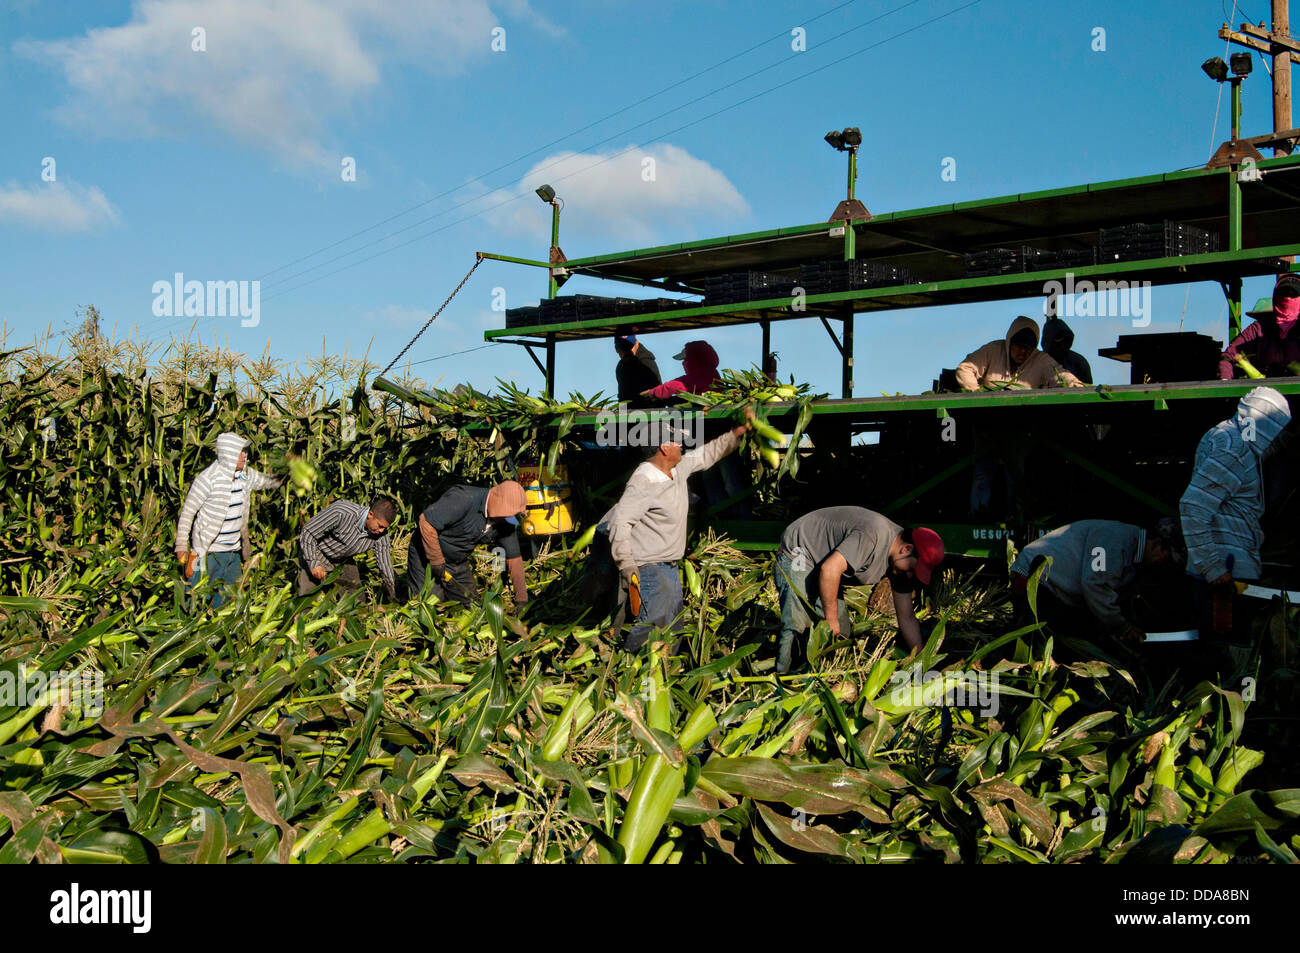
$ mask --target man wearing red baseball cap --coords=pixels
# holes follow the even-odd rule
[[[789,672],[795,636],[804,634],[813,624],[813,609],[826,618],[832,637],[850,636],[852,630],[843,593],[844,585],[874,585],[887,576],[890,580],[899,630],[909,649],[918,650],[924,644],[911,597],[915,579],[927,586],[945,554],[942,540],[936,532],[925,527],[906,529],[874,511],[852,505],[818,509],[791,523],[783,534],[775,568],[775,579],[781,605],[782,625],[777,662],[777,673]],[[832,616],[824,608],[834,603],[838,611]]]

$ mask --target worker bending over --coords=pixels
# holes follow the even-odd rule
[[[1027,584],[1033,572],[1050,558],[1040,576],[1036,599],[1038,618],[1053,628],[1086,637],[1099,628],[1104,635],[1132,643],[1141,643],[1146,636],[1125,613],[1122,605],[1137,580],[1139,566],[1155,566],[1172,561],[1175,565],[1185,565],[1187,553],[1177,519],[1164,518],[1150,531],[1135,525],[1110,520],[1082,519],[1053,530],[1023,548],[1009,569],[1017,626],[1030,623],[1032,616],[1027,599]]]
[[[354,558],[364,552],[373,552],[389,599],[396,599],[396,581],[391,559],[391,548],[388,530],[396,518],[396,506],[390,498],[378,497],[368,506],[345,500],[337,500],[312,518],[304,527],[299,538],[301,564],[297,582],[297,592],[300,597],[312,593],[334,569],[342,565],[338,584],[345,589],[357,588],[361,585],[360,572]]]
[[[910,650],[922,648],[921,630],[914,611],[912,595],[915,579],[927,586],[944,556],[943,540],[929,528],[906,529],[878,513],[855,505],[817,509],[788,525],[782,537],[774,572],[780,602],[782,626],[778,650],[777,673],[787,673],[791,667],[795,636],[803,636],[814,623],[810,612],[819,612],[826,620],[833,638],[853,635],[844,594],[844,586],[872,586],[889,576],[899,631]],[[830,605],[836,605],[836,613],[826,612]]]
[[[517,608],[529,600],[516,528],[526,511],[526,493],[518,481],[503,481],[489,489],[464,485],[452,487],[421,513],[409,546],[407,577],[410,598],[416,596],[424,587],[428,566],[432,591],[438,598],[468,605],[478,597],[477,583],[469,559],[477,545],[499,546],[504,553]]]

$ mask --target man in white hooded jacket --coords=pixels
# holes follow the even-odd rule
[[[200,571],[206,571],[217,584],[237,585],[242,571],[242,558],[247,558],[251,552],[247,532],[250,490],[277,488],[282,480],[246,466],[248,440],[238,434],[227,432],[219,435],[216,442],[217,460],[198,475],[185,499],[177,524],[174,548],[189,586],[197,582]],[[219,608],[226,600],[226,593],[220,589],[213,598],[212,607]]]

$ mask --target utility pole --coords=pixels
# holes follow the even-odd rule
[[[1239,32],[1233,31],[1227,23],[1219,30],[1219,37],[1237,45],[1272,56],[1273,108],[1273,137],[1251,137],[1256,140],[1271,138],[1275,156],[1289,155],[1292,151],[1292,144],[1300,135],[1293,130],[1291,99],[1291,61],[1300,62],[1300,44],[1289,35],[1289,0],[1272,0],[1272,30],[1265,29],[1263,22],[1257,25],[1242,24]]]

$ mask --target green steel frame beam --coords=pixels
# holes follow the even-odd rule
[[[1051,198],[1062,198],[1074,195],[1094,195],[1109,191],[1162,182],[1176,182],[1232,174],[1225,170],[1192,169],[1183,171],[1134,177],[956,203],[952,203],[874,215],[869,224],[861,226],[872,228],[895,222],[904,222],[944,213],[987,213],[991,207],[1024,203]],[[787,226],[781,228],[571,259],[566,263],[567,267],[599,266],[621,262],[673,256],[688,252],[738,245],[768,242],[826,231],[830,227],[825,221],[798,226]],[[1258,167],[1267,170],[1284,170],[1294,167],[1300,168],[1300,154],[1266,159]]]
[[[1300,377],[1251,380],[1180,382],[1038,390],[931,394],[844,400],[829,399],[813,402],[813,417],[856,416],[867,422],[886,414],[924,411],[933,414],[937,411],[952,413],[964,410],[1057,405],[1099,405],[1105,403],[1146,403],[1154,406],[1160,401],[1239,398],[1261,383],[1285,394],[1300,394]],[[421,392],[408,391],[380,377],[372,386],[415,404],[430,403],[432,399],[422,399]],[[765,405],[769,419],[776,421],[797,415],[798,405],[788,402],[775,402]],[[579,426],[595,426],[597,414],[576,415],[573,424]],[[729,412],[709,410],[705,418],[722,419],[730,416]],[[564,415],[559,415],[549,422],[557,425]]]
[[[792,296],[756,301],[526,327],[485,331],[485,341],[508,335],[539,337],[555,334],[572,341],[604,336],[623,326],[636,325],[645,333],[654,333],[657,324],[664,331],[717,326],[761,320],[785,320],[821,316],[837,316],[835,308],[826,306],[850,301],[855,311],[897,309],[1044,296],[1044,284],[1073,277],[1077,286],[1080,281],[1139,279],[1158,284],[1184,283],[1199,280],[1222,280],[1276,272],[1278,263],[1265,260],[1300,254],[1300,242],[1214,253],[1115,263],[1076,268],[959,279],[806,296],[804,311],[791,312]]]

